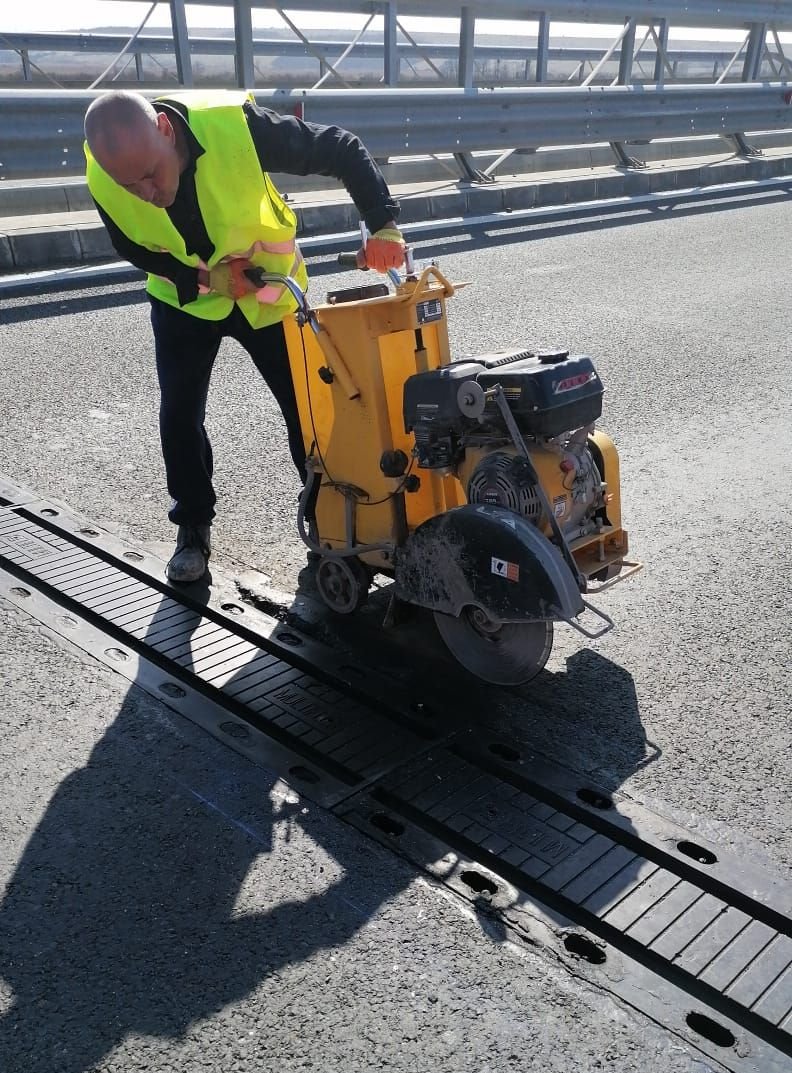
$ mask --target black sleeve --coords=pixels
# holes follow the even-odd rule
[[[198,273],[196,268],[184,264],[168,253],[156,253],[134,242],[125,235],[101,206],[94,200],[95,205],[108,232],[112,245],[120,257],[145,272],[161,276],[172,281],[176,287],[180,306],[195,300],[198,294]]]
[[[370,232],[378,231],[386,222],[397,219],[399,210],[376,163],[358,137],[350,132],[336,126],[322,126],[303,121],[293,116],[283,116],[259,107],[251,102],[244,105],[249,128],[263,171],[302,175],[326,175],[337,179],[344,185]]]

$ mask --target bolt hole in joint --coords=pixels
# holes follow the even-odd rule
[[[520,752],[512,747],[498,742],[489,744],[489,751],[503,760],[510,762],[517,762],[521,757]]]
[[[710,865],[716,863],[718,859],[716,855],[709,850],[689,841],[682,841],[677,844],[678,851],[702,864]]]
[[[338,669],[339,673],[355,676],[361,678],[366,678],[366,671],[362,668],[357,666],[346,664],[342,664]]]
[[[697,1034],[719,1047],[728,1048],[733,1047],[736,1042],[735,1036],[729,1029],[703,1014],[695,1012],[690,1012],[685,1019],[689,1028]]]
[[[276,639],[292,647],[300,647],[303,643],[302,639],[295,634],[284,631],[276,633]]]
[[[594,965],[602,964],[608,959],[605,950],[591,939],[577,932],[566,934],[563,940],[563,945],[568,952]]]
[[[498,887],[496,883],[487,877],[476,871],[472,870],[468,870],[460,874],[460,878],[474,893],[485,896],[491,896],[498,892]]]
[[[239,740],[247,740],[250,736],[250,731],[243,724],[231,721],[220,724],[219,729],[230,737]]]
[[[233,603],[224,603],[220,606],[222,610],[234,615],[241,615],[244,613],[244,609],[238,605]]]
[[[159,687],[159,691],[172,698],[184,698],[186,695],[186,691],[175,683],[171,682],[162,682]]]
[[[614,804],[612,799],[607,795],[587,787],[583,787],[577,791],[577,797],[585,803],[595,808],[603,811],[613,808]]]
[[[317,784],[320,780],[320,776],[312,770],[300,765],[289,768],[289,774],[301,781],[310,784]]]
[[[399,837],[404,831],[404,826],[388,814],[384,813],[375,813],[370,818],[371,824],[392,837]]]

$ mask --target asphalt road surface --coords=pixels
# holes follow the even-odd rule
[[[5,734],[0,738],[2,879],[8,885],[0,911],[0,1067],[14,1073],[162,1070],[477,1070],[701,1070],[720,1068],[678,1036],[591,988],[541,950],[514,945],[437,887],[293,795],[152,700],[0,603]],[[473,282],[448,303],[452,349],[458,355],[517,345],[562,345],[591,355],[607,389],[602,424],[621,450],[623,517],[645,571],[599,598],[619,629],[592,643],[561,627],[547,669],[533,684],[516,691],[471,688],[483,729],[543,753],[781,875],[792,870],[789,524],[792,482],[787,283],[792,269],[792,207],[782,194],[736,205],[642,213],[621,222],[449,237],[418,252],[438,256],[447,277]],[[157,404],[147,306],[139,284],[5,301],[0,306],[0,471],[165,557],[171,536],[157,436]],[[279,414],[243,351],[227,342],[216,367],[208,421],[215,449],[219,503],[213,567],[253,600],[292,603],[313,630],[397,674],[460,678],[426,622],[394,636],[380,633],[378,600],[355,623],[329,623],[310,611],[311,578],[293,528],[297,490]],[[313,296],[351,282],[327,260],[313,262]]]

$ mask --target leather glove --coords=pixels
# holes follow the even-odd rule
[[[386,226],[370,236],[363,251],[366,267],[385,273],[390,268],[398,268],[404,264],[404,241],[401,232],[394,226]]]
[[[254,294],[260,288],[243,274],[246,270],[254,267],[249,260],[242,258],[237,258],[232,260],[220,263],[208,271],[208,285],[210,290],[236,300],[247,294]]]

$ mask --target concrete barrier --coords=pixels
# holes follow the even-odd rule
[[[390,184],[401,205],[400,223],[407,225],[432,221],[454,220],[541,207],[572,205],[587,202],[767,179],[792,175],[792,154],[787,147],[767,148],[762,156],[742,158],[724,153],[696,159],[662,161],[636,171],[603,164],[573,171],[551,171],[508,178],[491,184],[472,184],[453,179]],[[0,184],[0,276],[114,261],[118,259],[81,178]],[[358,212],[338,183],[322,191],[302,189],[288,196],[298,218],[298,236],[311,237],[357,232]],[[276,177],[285,183],[292,177]]]

